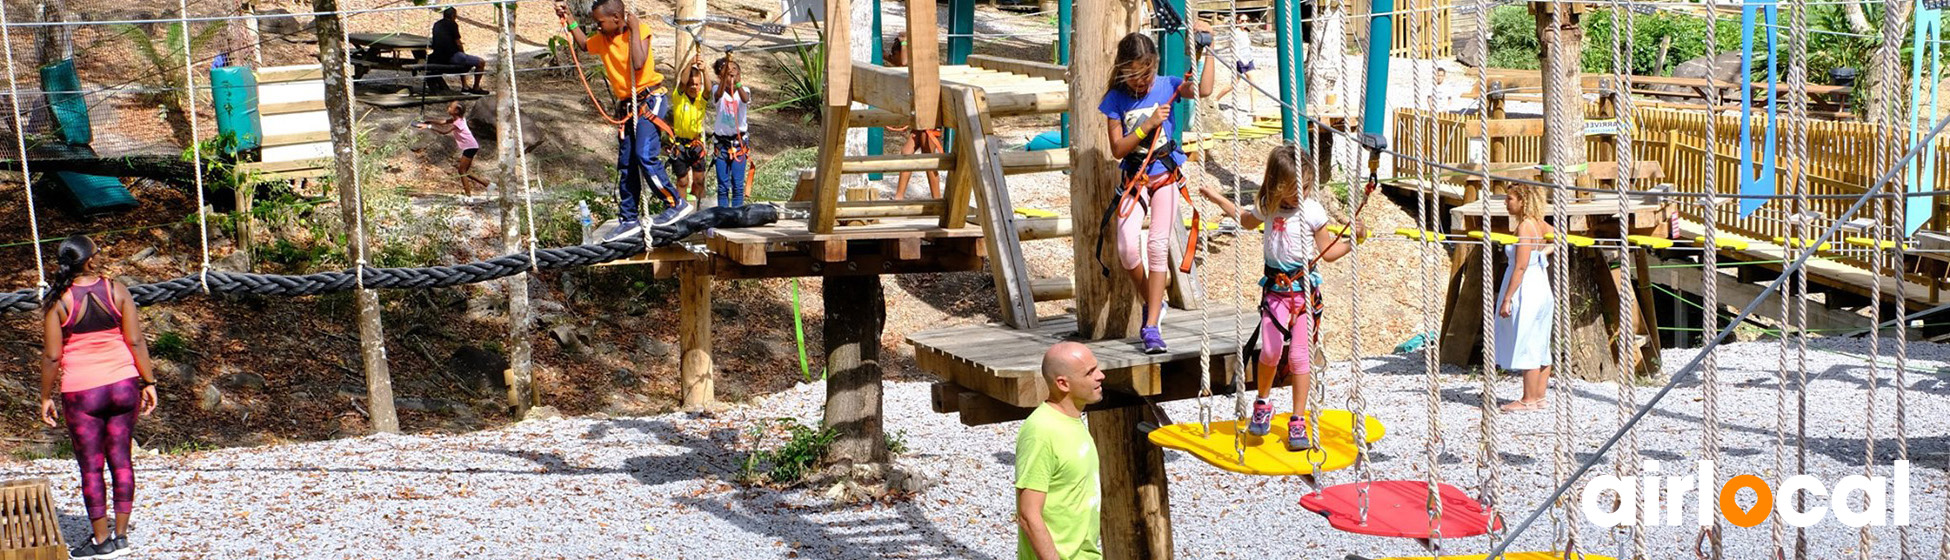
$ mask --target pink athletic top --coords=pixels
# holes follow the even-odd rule
[[[72,285],[64,295],[70,314],[62,326],[65,339],[60,364],[63,372],[61,387],[62,393],[72,393],[109,385],[139,375],[133,353],[121,329],[122,315],[116,304],[108,281],[99,278],[88,285]]]
[[[479,149],[479,143],[468,127],[465,119],[455,119],[451,124],[454,130],[448,134],[453,137],[457,144],[458,149],[462,150],[475,149]]]

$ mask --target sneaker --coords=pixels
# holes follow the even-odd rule
[[[1314,448],[1315,446],[1309,435],[1306,420],[1298,416],[1289,421],[1286,448],[1291,452],[1297,452]]]
[[[118,556],[127,553],[132,552],[126,536],[118,534],[110,541],[116,548],[116,552],[112,553]]]
[[[1144,348],[1145,353],[1154,355],[1167,353],[1168,349],[1162,337],[1158,327],[1141,327],[1140,334]]]
[[[682,219],[692,213],[696,209],[695,205],[680,201],[656,215],[653,219],[651,225],[654,226],[665,226]]]
[[[70,549],[70,558],[77,559],[106,559],[121,556],[120,550],[116,547],[113,539],[106,541],[96,542],[91,538],[79,546]]]
[[[639,235],[641,234],[641,224],[636,221],[623,221],[618,223],[618,227],[602,240],[608,242]]]
[[[1274,413],[1273,407],[1264,400],[1257,400],[1253,406],[1248,431],[1255,436],[1266,436],[1270,431],[1270,423]]]

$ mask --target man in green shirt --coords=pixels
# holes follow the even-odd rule
[[[1020,560],[1094,560],[1102,558],[1098,543],[1101,517],[1098,456],[1081,414],[1085,406],[1102,400],[1104,374],[1090,349],[1076,342],[1062,342],[1049,349],[1040,365],[1049,396],[1025,421],[1016,440],[1015,486],[1017,490],[1018,556]]]

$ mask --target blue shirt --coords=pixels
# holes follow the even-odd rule
[[[1183,77],[1159,75],[1153,80],[1150,90],[1140,97],[1134,98],[1115,88],[1108,91],[1099,105],[1099,109],[1106,117],[1123,122],[1125,134],[1134,134],[1140,124],[1153,116],[1154,112],[1174,101],[1178,90],[1184,82]],[[1173,122],[1168,119],[1162,125],[1155,136],[1151,136],[1131,153],[1143,157],[1147,144],[1154,144],[1172,136],[1175,130]],[[1167,173],[1167,168],[1162,162],[1154,161],[1146,175],[1157,175]],[[1185,153],[1175,149],[1169,156],[1175,164],[1183,164],[1186,160]]]

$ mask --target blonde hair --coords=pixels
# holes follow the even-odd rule
[[[1531,185],[1511,185],[1506,192],[1507,196],[1515,198],[1521,202],[1520,211],[1512,216],[1512,229],[1524,221],[1532,219],[1542,220],[1542,212],[1547,202],[1547,195],[1542,188]]]
[[[1287,143],[1269,153],[1264,177],[1255,198],[1255,204],[1263,212],[1272,212],[1278,210],[1277,206],[1286,198],[1297,194],[1303,198],[1313,197],[1317,184],[1317,176],[1312,158],[1301,152],[1295,144]]]

